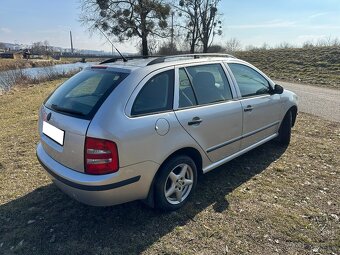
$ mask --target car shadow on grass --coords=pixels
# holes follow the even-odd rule
[[[271,163],[279,158],[285,152],[286,148],[281,147],[271,141],[203,176],[199,182],[196,192],[190,201],[180,211],[169,213],[162,213],[149,208],[139,201],[111,207],[92,207],[80,204],[62,193],[53,184],[41,187],[22,197],[0,206],[0,253],[9,254],[127,254],[133,254],[142,252],[177,227],[182,226],[193,220],[196,215],[211,205],[215,211],[222,212],[228,209],[229,204],[225,197],[238,187],[266,169]]]

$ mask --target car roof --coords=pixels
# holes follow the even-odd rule
[[[100,63],[100,66],[105,66],[108,68],[125,70],[128,72],[132,72],[137,69],[141,69],[147,67],[147,69],[156,69],[164,67],[179,65],[201,63],[209,62],[213,61],[242,62],[246,63],[246,62],[236,58],[234,56],[227,54],[201,54],[187,54],[183,55],[163,56],[151,56],[147,57],[139,56],[131,56],[127,58],[127,61],[123,61],[123,59],[119,57],[112,58],[107,60]]]

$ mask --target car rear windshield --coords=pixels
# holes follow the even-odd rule
[[[126,73],[95,69],[85,69],[68,80],[56,89],[46,101],[45,106],[53,110],[64,114],[86,119],[91,119],[100,106],[111,92],[118,86],[121,81],[127,77],[128,73]]]

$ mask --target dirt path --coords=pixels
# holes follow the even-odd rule
[[[298,84],[287,82],[278,81],[277,83],[282,85],[285,88],[292,91],[298,95],[299,99],[299,111],[309,113],[330,120],[340,122],[340,90],[333,89],[321,88],[313,86]]]

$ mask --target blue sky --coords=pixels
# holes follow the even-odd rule
[[[287,42],[296,45],[300,45],[305,41],[316,41],[327,37],[340,38],[340,0],[222,0],[219,7],[219,11],[224,14],[222,19],[223,23],[223,36],[215,41],[221,43],[231,38],[237,38],[243,46],[251,45],[260,46],[265,43],[272,46],[278,45],[282,42]],[[110,51],[110,46],[105,39],[98,35],[90,36],[88,31],[79,23],[79,0],[59,0],[55,1],[43,0],[0,0],[0,41],[30,44],[34,42],[47,40],[51,45],[65,47],[69,47],[69,30],[73,32],[74,47],[82,49],[93,49]],[[117,44],[117,47],[123,51],[136,51],[134,43]]]
[[[222,0],[221,9],[224,15],[224,38],[234,37],[239,39],[243,45],[251,44],[259,46],[265,43],[274,46],[282,42],[287,42],[292,44],[299,45],[306,41],[316,41],[327,37],[340,38],[340,0],[259,0],[255,1],[247,0]]]

